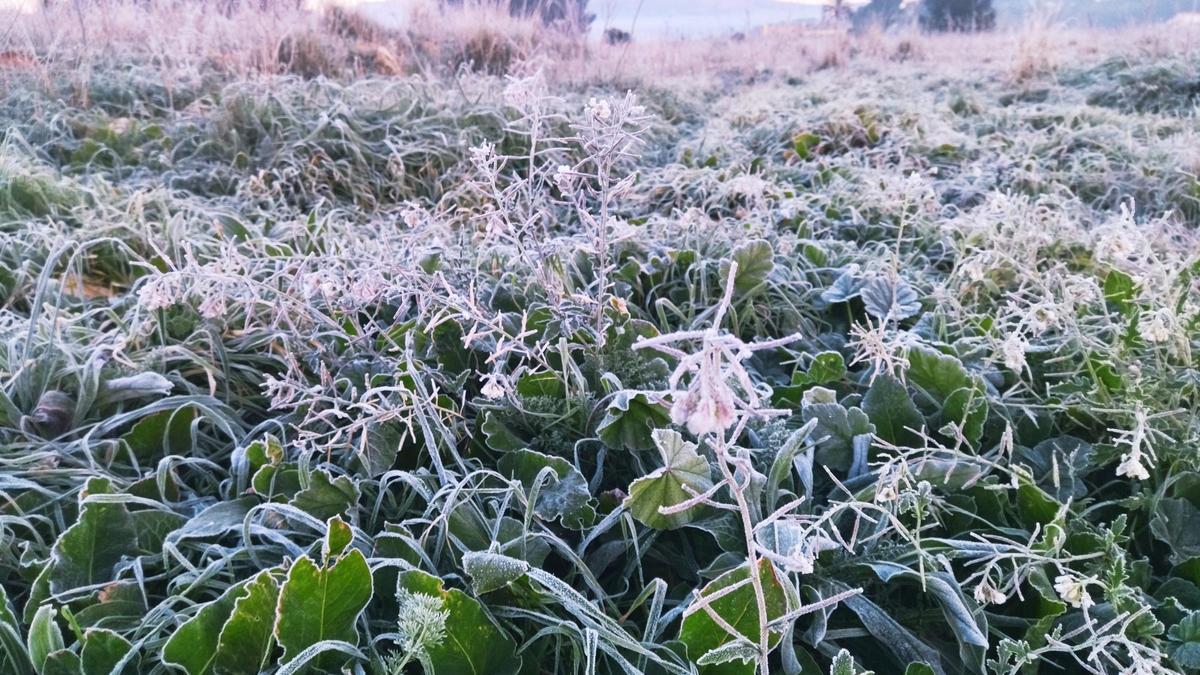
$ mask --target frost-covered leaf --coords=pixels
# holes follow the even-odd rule
[[[320,566],[308,556],[299,557],[292,565],[280,590],[274,634],[284,652],[283,661],[290,660],[305,649],[324,641],[339,641],[354,645],[358,642],[357,619],[372,596],[373,583],[370,568],[361,551],[351,548],[347,554],[325,566]],[[329,667],[342,657],[334,655],[321,655],[314,661],[321,667]]]
[[[52,548],[49,570],[50,591],[56,594],[113,580],[114,568],[121,560],[138,554],[137,529],[132,516],[123,504],[92,501],[85,503],[77,521],[61,535]],[[108,479],[94,478],[88,481],[83,494],[106,494],[112,490]]]
[[[51,605],[42,605],[34,615],[29,628],[27,640],[27,652],[35,670],[40,673],[44,670],[47,658],[53,653],[64,648],[62,632],[55,621],[57,610]]]
[[[871,385],[863,399],[862,408],[875,428],[875,432],[881,438],[889,442],[902,445],[915,442],[918,437],[914,430],[919,431],[924,425],[924,419],[913,402],[905,386],[893,377],[886,374],[879,374]]]
[[[633,450],[648,450],[655,446],[650,432],[657,428],[667,426],[671,420],[666,407],[656,395],[644,392],[622,391],[615,394],[597,428],[597,434],[606,445],[612,448],[623,448]]]
[[[856,456],[865,452],[875,428],[865,413],[857,407],[847,408],[838,403],[814,403],[803,408],[803,417],[805,421],[816,420],[816,427],[812,435],[814,439],[818,439],[816,461],[839,471],[847,471],[858,461],[866,461],[865,457],[860,458]]]
[[[463,568],[471,578],[473,587],[476,593],[481,594],[490,592],[506,586],[520,578],[528,571],[529,565],[526,561],[499,554],[487,552],[469,552],[463,555]]]
[[[861,290],[861,295],[866,311],[877,319],[899,321],[914,316],[920,312],[921,308],[919,297],[914,289],[903,279],[880,275],[873,278],[865,283]]]
[[[547,520],[562,519],[563,524],[576,529],[580,529],[589,525],[595,520],[595,509],[590,505],[591,497],[586,480],[578,470],[563,458],[550,456],[529,449],[522,449],[504,454],[498,464],[499,470],[509,477],[520,481],[527,490],[531,490],[543,470],[549,472],[550,478],[541,481],[535,509],[538,515]]]
[[[755,664],[759,656],[757,645],[745,640],[732,640],[709,651],[697,659],[696,663],[701,666],[716,665],[738,661],[744,664]]]
[[[670,507],[686,501],[712,487],[711,467],[707,459],[696,452],[697,446],[693,443],[685,441],[679,432],[668,429],[657,429],[652,433],[664,465],[648,475],[636,480],[631,484],[625,505],[640,522],[656,529],[674,529],[684,526],[703,513],[704,507],[696,505],[679,513],[665,514],[659,512],[660,507]]]
[[[689,657],[697,661],[705,655],[731,642],[746,642],[757,643],[760,629],[754,591],[751,583],[744,583],[736,589],[712,601],[710,605],[714,612],[739,632],[740,636],[731,635],[701,608],[693,607],[686,612],[680,629],[679,640],[686,645]],[[760,561],[758,571],[766,601],[768,622],[786,615],[797,603],[789,587],[779,579],[778,573],[772,564],[765,559]],[[747,580],[750,568],[747,563],[721,575],[698,592],[701,597],[712,595],[725,588]],[[756,664],[736,660],[701,666],[700,675],[750,675],[756,672]],[[781,632],[769,631],[769,642],[772,647],[779,643]]]
[[[1200,669],[1200,611],[1192,611],[1181,619],[1178,624],[1171,627],[1167,634],[1171,659],[1179,666],[1186,669]]]
[[[214,664],[217,673],[232,675],[253,675],[263,670],[274,643],[273,630],[279,590],[277,582],[269,570],[264,570],[250,580],[235,601],[231,611],[218,636]]]
[[[325,470],[318,470],[309,474],[309,485],[297,493],[289,503],[294,506],[323,521],[335,516],[344,514],[356,505],[359,497],[358,486],[347,476],[339,476],[335,478]]]
[[[478,601],[457,589],[446,589],[440,579],[421,571],[407,571],[399,575],[397,588],[412,593],[423,594],[442,599],[442,609],[448,613],[445,625],[446,636],[440,643],[427,649],[428,662],[435,673],[451,673],[461,675],[491,675],[495,673],[516,673],[522,661],[516,656],[516,643],[496,626]]]
[[[858,265],[851,265],[842,272],[832,285],[825,289],[821,295],[822,300],[829,304],[845,302],[859,296],[865,283],[865,279],[860,276]]]
[[[746,293],[752,290],[765,281],[774,267],[774,252],[769,242],[759,239],[743,243],[732,252],[732,260],[739,264],[733,286],[738,293]],[[720,267],[720,279],[727,279],[731,266],[728,261],[723,261]]]
[[[84,635],[83,645],[80,651],[80,658],[83,675],[113,675],[118,665],[124,663],[123,667],[117,672],[123,675],[138,672],[136,656],[131,657],[130,652],[134,651],[133,645],[125,638],[113,631],[101,628],[88,628]]]

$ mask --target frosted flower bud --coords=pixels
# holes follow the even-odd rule
[[[1068,574],[1056,576],[1054,587],[1061,599],[1076,608],[1090,608],[1094,603],[1086,588],[1088,580],[1080,580]]]
[[[612,111],[611,104],[605,99],[600,99],[592,97],[589,101],[585,109],[588,116],[600,122],[608,122],[612,116]]]
[[[1144,458],[1140,452],[1130,452],[1122,455],[1120,463],[1115,472],[1117,476],[1126,476],[1133,479],[1140,480],[1147,480],[1150,476],[1148,471],[1142,462]]]
[[[1174,322],[1174,315],[1168,307],[1150,313],[1148,318],[1143,318],[1144,324],[1140,330],[1142,337],[1149,342],[1161,344],[1169,341],[1172,335]]]
[[[1007,601],[1007,596],[992,585],[989,579],[985,578],[974,590],[973,594],[976,601],[980,604],[1002,604]]]

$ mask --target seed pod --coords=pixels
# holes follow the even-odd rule
[[[63,391],[51,390],[43,393],[29,418],[44,437],[49,438],[57,437],[70,429],[74,413],[75,403],[74,399]]]

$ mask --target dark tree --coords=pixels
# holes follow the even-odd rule
[[[923,0],[921,7],[919,20],[923,29],[935,31],[978,31],[994,29],[996,18],[992,0]]]
[[[539,17],[544,24],[581,32],[586,32],[596,15],[587,13],[588,0],[507,0],[510,14],[514,16]],[[443,0],[450,5],[462,5],[464,0]]]

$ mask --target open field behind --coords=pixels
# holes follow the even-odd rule
[[[142,22],[132,5],[103,14],[22,17],[3,37],[0,105],[0,672],[26,675],[152,673],[864,673],[1193,673],[1200,667],[1200,289],[1200,61],[1194,35],[1179,28],[1065,33],[1046,28],[987,36],[779,33],[736,42],[585,46],[522,24],[424,16],[402,35],[354,19],[238,9],[229,17],[176,8]]]

